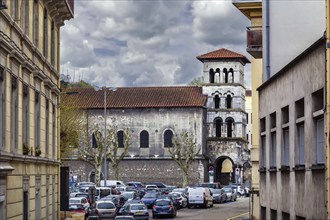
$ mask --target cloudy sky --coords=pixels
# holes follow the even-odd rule
[[[193,79],[202,75],[202,63],[196,59],[196,56],[222,48],[226,48],[250,57],[246,52],[246,27],[250,24],[247,18],[233,5],[231,0],[131,0],[75,0],[75,18],[67,21],[61,31],[61,74],[70,75],[72,81],[83,80],[97,86],[113,86],[117,87],[130,86],[157,86],[186,85]],[[248,63],[245,67],[245,76],[246,86],[250,87],[250,67]]]

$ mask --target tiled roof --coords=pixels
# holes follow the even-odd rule
[[[117,88],[116,91],[107,90],[107,96],[106,100],[107,108],[159,108],[182,107],[204,107],[206,103],[207,97],[202,94],[202,88],[195,86],[179,86],[175,87],[127,87]],[[62,89],[61,101],[69,104],[72,106],[85,109],[89,109],[104,108],[104,90],[97,91],[93,88],[68,88],[66,89]]]
[[[197,59],[198,59],[201,61],[213,59],[237,59],[241,60],[245,63],[250,63],[250,62],[244,55],[231,51],[227,49],[221,48],[221,49],[211,52],[198,56],[197,55]]]

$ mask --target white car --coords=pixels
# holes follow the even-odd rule
[[[173,194],[177,195],[180,200],[179,199],[180,207],[184,208],[187,207],[188,203],[188,199],[184,196],[182,192],[173,192],[169,193],[169,195],[173,195]]]
[[[75,204],[79,204],[83,205],[85,209],[85,213],[87,213],[90,206],[90,205],[86,198],[84,197],[72,197],[70,198],[69,199],[69,205]]]
[[[209,207],[213,207],[213,197],[211,192],[209,188],[201,187],[191,187],[193,188],[188,188],[187,197],[188,195],[188,203],[187,207],[190,208],[194,206],[202,206],[206,208]]]

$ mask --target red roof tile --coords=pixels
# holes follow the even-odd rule
[[[119,88],[115,91],[107,90],[107,108],[160,108],[183,107],[204,107],[206,103],[207,97],[202,94],[202,88],[195,86],[180,86],[176,87],[133,87]],[[67,89],[62,89],[61,101],[76,107],[86,109],[104,108],[104,90],[97,91],[92,88],[69,88]]]
[[[198,56],[197,55],[197,59],[203,62],[204,60],[217,59],[238,59],[244,62],[245,63],[250,63],[250,62],[245,56],[235,52],[222,48],[221,49],[211,52]]]

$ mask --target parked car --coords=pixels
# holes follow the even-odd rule
[[[156,200],[157,200],[160,194],[159,192],[147,192],[141,200],[141,201],[145,203],[145,204],[149,209],[149,207],[151,208]]]
[[[180,207],[184,208],[187,207],[188,201],[187,197],[183,194],[185,193],[177,192],[172,192],[168,194],[170,195],[174,195],[178,198],[177,200],[179,201],[180,205]]]
[[[139,197],[137,193],[134,191],[125,191],[121,193],[121,197],[122,195],[125,199],[125,201],[130,200],[137,199]]]
[[[70,194],[70,198],[78,197],[82,197],[86,198],[89,203],[91,204],[91,199],[89,194],[85,192],[86,193],[80,192],[76,193],[72,193]]]
[[[213,188],[210,189],[213,195],[213,202],[216,203],[225,203],[227,200],[227,195],[223,189],[211,189]]]
[[[148,185],[156,185],[160,192],[164,193],[168,193],[169,191],[166,184],[165,184],[161,182],[148,182],[150,183],[145,183],[146,187]]]
[[[227,196],[227,201],[236,201],[237,199],[237,194],[235,190],[233,188],[229,187],[225,187],[221,188],[223,189]]]
[[[236,192],[238,196],[242,196],[246,194],[245,193],[244,188],[240,185],[235,184],[231,184],[230,187]]]
[[[122,186],[124,187],[126,186],[124,182],[123,181],[115,180],[106,180],[106,184],[104,180],[100,180],[100,186],[106,186],[111,187],[113,186],[118,187]]]
[[[206,187],[216,189],[221,189],[222,187],[222,185],[218,182],[210,183],[206,182],[204,183],[200,183],[196,184],[196,187]]]
[[[116,215],[115,220],[134,220],[134,216],[128,216],[130,215],[123,216],[119,216],[121,215],[117,216]]]
[[[122,213],[124,215],[129,215],[134,216],[134,220],[147,219],[149,219],[149,213],[146,205],[145,204],[137,203],[132,203],[134,204],[129,204],[129,205],[125,207]]]
[[[74,198],[70,198],[69,201],[69,206],[72,205],[82,205],[84,207],[86,215],[88,213],[88,209],[90,206],[90,205],[86,198],[84,197],[72,197]]]
[[[164,195],[161,195],[157,198],[160,199],[169,199],[171,200],[173,204],[176,208],[178,211],[180,208],[180,204],[178,196],[173,194],[172,195],[166,194],[162,194]]]
[[[69,206],[68,210],[72,212],[81,213],[82,213],[86,214],[86,209],[83,204],[76,204],[74,203],[72,204],[73,203],[69,204]]]
[[[183,194],[185,197],[188,189],[189,188],[176,188],[171,191],[173,192],[178,192],[183,193]]]
[[[170,199],[157,199],[154,205],[153,204],[152,213],[152,217],[155,218],[159,217],[160,216],[169,216],[173,218],[176,217],[177,213],[177,210],[173,204],[172,200]]]
[[[145,188],[145,186],[140,182],[127,182],[126,185],[133,188],[138,189]]]
[[[131,204],[144,204],[144,202],[140,201],[142,200],[136,199],[134,200],[130,200],[126,201],[122,207],[119,208],[121,209],[119,209],[117,214],[119,215],[123,215],[123,212],[126,207]]]
[[[188,208],[190,208],[194,206],[201,206],[206,208],[209,207],[213,207],[213,198],[212,193],[209,188],[203,187],[191,187],[193,188],[188,188],[188,193],[187,191],[188,199]]]
[[[116,208],[115,204],[111,201],[107,200],[101,201],[103,200],[98,200],[100,201],[96,201],[95,205],[96,211],[100,219],[109,218],[114,218],[116,215]]]

